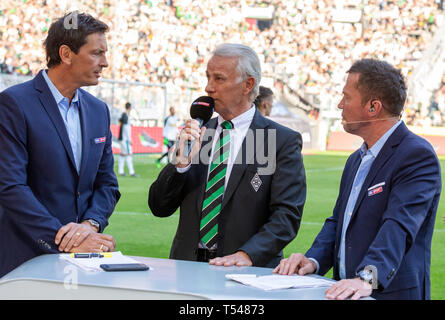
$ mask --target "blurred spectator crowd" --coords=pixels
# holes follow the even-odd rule
[[[404,119],[408,125],[419,126],[426,128],[431,126],[438,127],[445,127],[445,75],[444,75],[441,82],[439,89],[435,91],[433,95],[429,104],[425,107],[410,105],[408,100],[408,105],[405,109],[405,115]]]
[[[335,106],[340,97],[345,78],[345,73],[354,60],[366,57],[383,59],[403,70],[405,76],[409,76],[435,32],[440,10],[436,2],[429,0],[396,0],[392,1],[366,0],[333,1],[325,0],[260,1],[256,0],[198,0],[118,0],[2,0],[0,6],[0,73],[30,75],[45,67],[45,56],[42,44],[52,20],[72,10],[87,12],[107,23],[111,29],[108,35],[108,54],[109,68],[104,70],[102,77],[119,80],[166,84],[172,88],[203,88],[206,82],[205,73],[206,60],[217,45],[224,42],[234,42],[246,44],[254,48],[262,60],[263,74],[284,81],[294,90],[315,96],[316,104],[324,108]],[[247,7],[261,7],[274,6],[274,19],[270,27],[261,30],[247,19],[243,13]],[[430,118],[432,124],[444,123],[444,85],[435,96],[437,102],[426,116]],[[351,7],[362,10],[361,23],[344,23],[335,18],[338,9]],[[405,115],[416,121],[416,109],[411,109]]]

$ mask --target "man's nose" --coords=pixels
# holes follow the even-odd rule
[[[338,104],[337,106],[339,109],[343,109],[343,98]]]
[[[211,93],[215,91],[213,83],[214,82],[210,79],[208,79],[207,84],[205,88],[206,93],[210,94]]]
[[[101,66],[104,68],[108,67],[108,64],[106,56],[104,55],[102,60],[101,62]]]

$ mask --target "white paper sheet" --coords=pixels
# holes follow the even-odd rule
[[[290,289],[291,288],[303,288],[326,287],[330,287],[334,282],[329,280],[306,276],[293,275],[289,276],[283,275],[276,275],[258,276],[254,274],[227,274],[225,278],[239,282],[245,285],[253,286],[253,287],[265,290]]]
[[[135,263],[139,263],[139,262],[131,258],[125,256],[119,251],[115,252],[112,252],[112,257],[94,258],[72,258],[70,254],[60,254],[59,257],[61,259],[69,262],[77,266],[86,271],[104,271],[100,267],[101,264],[112,264]]]

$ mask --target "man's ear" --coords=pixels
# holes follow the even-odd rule
[[[368,113],[373,116],[380,114],[380,113],[383,108],[383,106],[380,100],[376,99],[374,99],[370,101],[370,105],[368,109]]]
[[[254,77],[248,77],[245,81],[245,93],[248,94],[252,91],[255,85],[255,81]]]
[[[59,55],[62,63],[69,65],[71,65],[72,61],[72,57],[73,53],[70,48],[66,45],[61,45],[59,48]]]

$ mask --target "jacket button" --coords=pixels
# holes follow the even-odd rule
[[[395,272],[395,269],[393,268],[390,273],[387,277],[387,280],[390,280],[393,276]]]

